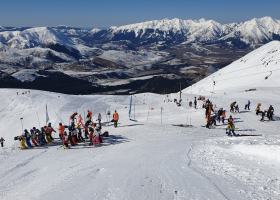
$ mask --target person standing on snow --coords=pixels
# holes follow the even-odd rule
[[[262,117],[260,121],[264,121],[264,118],[267,112],[265,109],[262,113],[261,111],[261,115]]]
[[[221,117],[222,115],[222,123],[224,124],[226,116],[226,110],[223,110]]]
[[[93,145],[94,129],[93,127],[89,127],[89,145]]]
[[[74,129],[75,128],[75,124],[76,116],[79,114],[76,112],[74,113],[70,116],[70,125],[71,129]]]
[[[262,113],[261,108],[261,103],[258,103],[256,109],[255,108],[256,114],[257,115],[260,113]]]
[[[249,99],[247,103],[245,106],[245,110],[250,110],[250,105],[251,103]]]
[[[194,106],[196,110],[197,108],[197,101],[196,96],[194,100]]]
[[[229,136],[236,136],[235,132],[233,131],[235,130],[234,121],[231,115],[230,116],[228,120],[228,125],[226,131]],[[227,131],[228,129],[228,133]]]
[[[206,128],[210,128],[209,127],[211,123],[211,113],[214,112],[213,105],[209,100],[207,100],[205,105],[205,109],[206,123]]]
[[[113,119],[115,129],[118,125],[119,115],[117,111],[115,110],[114,114],[113,115]]]
[[[79,114],[77,119],[77,123],[78,137],[78,141],[80,142],[84,142],[84,138],[82,136],[82,128],[85,128],[85,126],[83,122],[83,118],[82,118],[81,114]]]
[[[60,139],[62,140],[64,135],[65,127],[62,123],[59,123],[58,131]]]
[[[274,110],[273,106],[271,104],[267,112],[267,116],[269,120],[273,120]]]
[[[236,113],[237,111],[239,114],[240,110],[239,112],[239,107],[237,103],[234,108]]]
[[[68,135],[67,137],[67,133],[65,130],[62,136],[62,140],[64,148],[70,148],[68,143],[69,139]]]
[[[40,146],[42,146],[46,144],[47,144],[47,142],[45,136],[45,128],[43,127],[41,127],[41,132],[38,128],[37,130],[38,138]]]
[[[3,148],[4,146],[4,141],[5,141],[3,137],[0,138],[1,147]]]
[[[88,111],[86,118],[86,123],[90,124],[92,122],[93,112],[89,110]]]
[[[101,123],[102,117],[100,112],[98,115],[98,119],[97,120],[100,127],[101,127]]]
[[[235,110],[235,106],[237,102],[235,100],[234,102],[230,104],[230,112],[234,112]]]
[[[45,126],[45,132],[48,144],[49,143],[50,143],[54,140],[52,136],[52,132],[56,132],[51,125],[51,123],[49,123],[48,126]]]
[[[38,144],[36,132],[36,127],[34,127],[30,130],[31,136],[31,140],[34,146],[38,146]]]
[[[22,149],[28,149],[27,145],[26,144],[26,140],[24,134],[24,133],[20,136],[19,137],[20,145],[20,149],[24,150]]]

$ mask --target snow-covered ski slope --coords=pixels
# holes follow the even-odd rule
[[[274,88],[280,86],[280,41],[273,41],[263,46],[241,58],[238,60],[214,73],[202,80],[188,88],[184,92],[200,94],[220,93],[225,93],[233,91],[238,91],[254,89],[261,88]]]
[[[180,98],[178,94],[163,95],[147,94],[138,94],[133,99],[135,103],[135,117],[137,121],[130,121],[128,117],[130,96],[74,96],[33,90],[26,94],[20,94],[26,90],[0,89],[1,102],[0,109],[0,135],[6,139],[7,147],[0,149],[0,199],[6,200],[25,199],[31,200],[82,199],[134,199],[138,200],[151,199],[223,200],[280,199],[280,137],[279,133],[280,123],[280,85],[274,73],[265,81],[274,80],[274,84],[267,83],[259,85],[264,76],[248,76],[248,82],[245,86],[238,82],[243,80],[241,75],[236,77],[235,81],[229,79],[223,83],[228,84],[229,88],[224,91],[218,80],[213,91],[212,78],[203,80],[191,88],[187,88],[182,95],[183,103],[181,107],[177,107],[174,103],[167,101]],[[105,111],[117,109],[120,115],[120,125],[117,129],[110,126],[103,127],[103,131],[108,131],[111,135],[101,147],[91,147],[81,144],[68,150],[55,146],[26,150],[22,151],[17,148],[18,143],[13,141],[13,137],[20,134],[21,129],[20,118],[23,117],[24,129],[44,124],[46,103],[52,124],[56,127],[60,121],[67,123],[70,115],[75,111],[83,114],[88,109],[93,110],[95,120],[100,111],[105,122]],[[211,130],[201,126],[205,124],[204,111],[201,100],[198,104],[198,109],[190,108],[187,103],[197,95],[207,95],[218,108],[222,107],[228,110],[230,102],[235,101],[239,104],[241,112],[232,114],[235,119],[237,132],[241,137],[228,137],[225,133],[226,125],[219,124]],[[254,109],[258,102],[262,103],[262,108],[266,110],[271,103],[275,109],[275,121],[268,121],[260,122],[260,116],[255,116]],[[254,52],[243,58],[247,59],[248,65],[261,59],[268,60],[270,55],[268,48],[275,49],[280,44],[273,42],[256,51],[259,56],[253,60]],[[251,99],[251,112],[245,112],[242,107]],[[237,65],[237,69],[246,68],[246,63]],[[193,126],[190,127],[173,126],[181,124]],[[249,88],[255,88],[258,90],[245,92]],[[277,54],[272,52],[275,59]],[[256,69],[251,72],[257,73]],[[200,90],[195,87],[204,89]]]

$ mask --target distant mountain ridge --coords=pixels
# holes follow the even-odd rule
[[[244,22],[223,24],[213,20],[201,19],[197,20],[169,19],[155,20],[103,29],[95,28],[82,28],[65,26],[47,27],[6,27],[0,26],[0,80],[6,80],[2,85],[17,87],[32,87],[36,81],[36,89],[45,88],[49,90],[53,87],[55,92],[65,92],[56,88],[61,77],[69,83],[76,82],[87,86],[90,93],[97,91],[116,91],[116,86],[121,93],[134,92],[156,92],[173,91],[177,89],[180,81],[186,86],[193,83],[236,60],[251,51],[273,40],[280,40],[280,20],[269,17],[255,18]],[[75,86],[75,93],[84,93],[84,89]],[[42,85],[48,83],[48,77],[53,81],[54,85]],[[21,77],[32,77],[27,79]]]
[[[8,27],[10,28],[0,27],[0,42],[14,48],[31,48],[31,47],[57,43],[65,45],[71,45],[74,43],[73,39],[79,39],[79,42],[84,44],[87,46],[92,46],[87,44],[87,40],[103,42],[111,40],[115,41],[126,40],[134,42],[137,41],[144,44],[145,41],[156,42],[172,41],[175,42],[212,42],[225,41],[230,42],[231,40],[238,39],[248,45],[254,45],[272,40],[280,36],[280,21],[269,17],[265,17],[261,18],[257,18],[247,21],[238,23],[222,24],[213,20],[200,19],[198,20],[184,20],[176,18],[172,19],[167,19],[148,21],[140,23],[125,25],[117,27],[111,27],[107,29],[97,29],[99,28],[87,29],[64,26],[50,27],[18,28]]]

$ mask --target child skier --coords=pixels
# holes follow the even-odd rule
[[[22,136],[19,136],[20,145],[20,149],[24,150],[22,149],[28,149],[28,147],[26,145],[26,141],[24,135],[20,135]]]
[[[231,115],[228,120],[228,125],[226,131],[226,132],[228,135],[229,136],[236,136],[235,132],[233,131],[235,130],[234,121]]]
[[[42,146],[46,144],[47,144],[47,142],[45,136],[45,130],[43,126],[41,129],[41,131],[37,129],[38,138],[39,142],[39,145]]]
[[[64,135],[65,127],[62,123],[59,123],[59,125],[58,130],[60,139],[62,140]]]
[[[33,148],[33,147],[30,140],[31,140],[31,135],[26,128],[24,131],[24,136],[26,141],[25,141],[27,146],[29,147],[27,148]]]
[[[67,134],[65,130],[64,133],[62,136],[62,140],[64,148],[70,148],[68,143],[69,139],[69,136],[68,138]]]
[[[93,145],[94,129],[93,127],[89,127],[88,131],[89,129],[89,145]]]
[[[34,146],[38,146],[38,144],[36,132],[36,128],[34,126],[33,129],[30,130],[31,136],[31,140]]]
[[[54,141],[52,140],[54,140],[52,136],[52,132],[56,132],[51,125],[51,123],[49,123],[48,126],[45,126],[45,131],[47,142],[50,143]]]

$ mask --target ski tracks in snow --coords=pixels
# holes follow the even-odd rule
[[[189,168],[193,171],[198,174],[209,182],[217,191],[220,194],[225,198],[223,199],[230,200],[231,200],[223,191],[213,180],[204,173],[202,172],[192,165],[192,159],[190,155],[193,149],[193,145],[192,143],[187,153],[188,164],[187,164]]]

